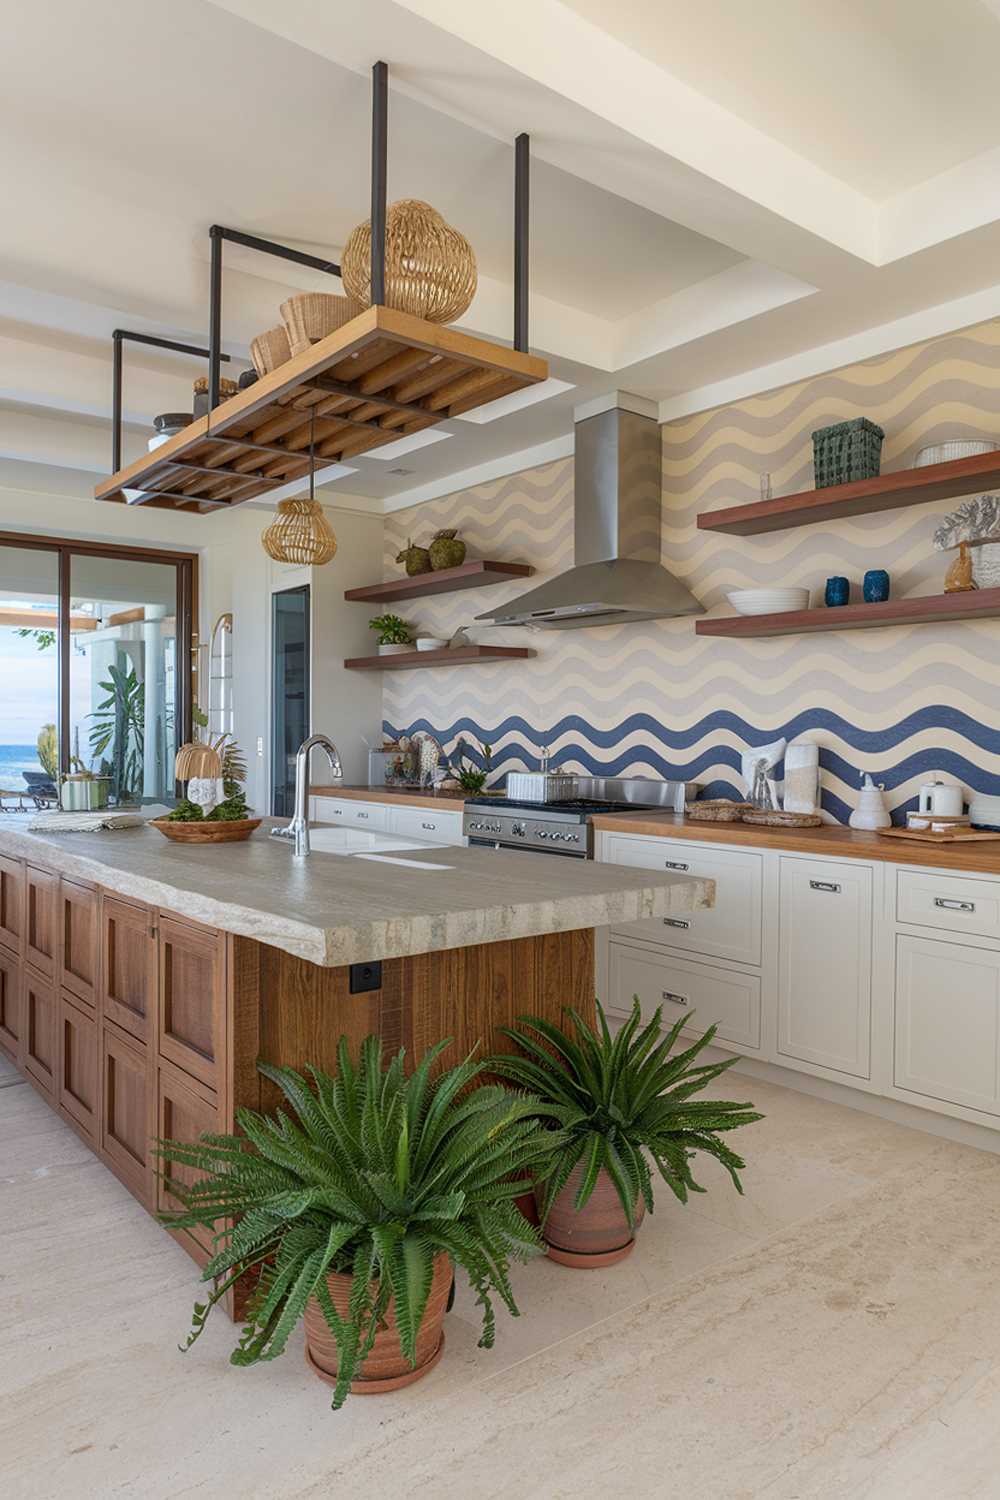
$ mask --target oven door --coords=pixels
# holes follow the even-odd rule
[[[497,840],[470,836],[467,845],[495,849],[499,849],[548,857],[567,858],[577,860],[586,859],[590,856],[585,849],[548,848],[544,849],[519,843],[510,843]]]

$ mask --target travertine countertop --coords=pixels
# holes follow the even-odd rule
[[[380,857],[315,853],[297,862],[286,845],[266,837],[271,819],[245,844],[176,845],[148,826],[114,832],[28,833],[29,817],[5,816],[0,827],[0,854],[32,860],[67,877],[98,884],[121,895],[271,945],[322,966],[336,966],[657,917],[712,905],[715,883],[703,879],[522,852],[448,846],[413,849]]]
[[[914,840],[883,837],[876,833],[831,824],[810,828],[779,828],[733,822],[698,822],[673,813],[637,812],[595,815],[593,821],[596,831],[607,833],[639,834],[794,853],[808,853],[831,857],[889,862],[895,864],[1000,876],[1000,839],[935,844]]]

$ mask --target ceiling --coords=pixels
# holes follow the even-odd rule
[[[1000,53],[1000,0],[845,0],[833,7],[818,0],[699,0],[505,0],[504,7],[450,0],[189,0],[49,2],[20,12],[0,54],[0,202],[0,485],[33,465],[77,496],[107,469],[111,332],[117,325],[202,342],[206,329],[209,225],[217,221],[337,259],[349,231],[368,211],[371,64],[380,56],[390,64],[389,195],[429,199],[474,243],[481,285],[463,327],[508,342],[512,323],[512,137],[526,129],[532,144],[531,340],[563,385],[560,394],[489,423],[448,422],[448,438],[387,463],[366,455],[324,489],[347,502],[405,504],[569,449],[574,404],[618,386],[661,402],[661,416],[710,404],[729,388],[766,389],[812,362],[822,368],[924,336],[948,320],[1000,314],[1000,128],[990,91]],[[238,362],[292,290],[336,286],[329,277],[226,246],[224,345]],[[126,456],[140,453],[154,412],[184,407],[198,363],[130,346],[125,361]]]

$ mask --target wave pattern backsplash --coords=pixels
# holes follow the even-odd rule
[[[691,619],[564,632],[475,629],[473,639],[532,646],[539,654],[529,661],[385,674],[384,719],[389,733],[428,728],[450,749],[461,734],[490,741],[498,771],[537,766],[537,744],[546,742],[565,767],[592,772],[688,777],[715,795],[739,789],[739,756],[746,746],[805,734],[820,743],[824,810],[834,820],[847,821],[862,770],[884,783],[897,818],[914,801],[918,784],[936,770],[979,790],[1000,794],[1000,622],[929,625],[743,641],[695,637]],[[863,571],[877,565],[890,570],[894,595],[940,592],[946,559],[932,551],[931,535],[948,502],[754,538],[697,532],[697,512],[758,499],[760,472],[769,470],[776,495],[812,485],[812,429],[862,414],[884,427],[883,470],[908,466],[919,446],[949,436],[1000,435],[1000,321],[991,322],[737,404],[673,422],[663,428],[662,558],[711,612],[726,613],[729,589],[776,583],[809,585],[818,605],[827,575],[847,574],[858,599]],[[531,585],[572,565],[572,460],[566,459],[386,517],[387,577],[399,573],[392,559],[411,533],[420,542],[441,526],[457,526],[473,555],[532,562],[538,572]],[[425,633],[446,636],[487,607],[524,591],[524,582],[416,601],[406,612]]]

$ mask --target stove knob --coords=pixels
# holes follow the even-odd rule
[[[526,832],[526,826],[524,822],[517,821],[511,825],[511,833],[522,838]]]
[[[564,839],[565,835],[561,833],[557,832],[551,832],[550,838],[554,841],[558,841]]]
[[[536,831],[537,837],[541,840],[548,839],[549,835],[547,831],[540,829]]]

